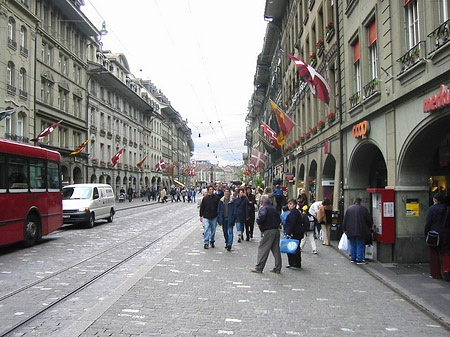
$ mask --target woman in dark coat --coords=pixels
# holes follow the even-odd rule
[[[433,230],[439,233],[440,242],[438,247],[429,246],[430,260],[430,277],[437,279],[441,279],[443,276],[446,281],[450,281],[450,227],[449,223],[450,219],[450,210],[443,204],[444,198],[439,192],[433,198],[433,205],[428,210],[424,230],[425,237],[427,237],[429,231]],[[441,274],[441,261],[442,262],[442,276]]]
[[[255,218],[255,195],[252,194],[252,188],[247,186],[246,191],[246,195],[248,202],[248,217],[245,222],[246,241],[249,241],[251,237],[252,238],[253,238],[253,234]]]
[[[247,198],[244,194],[244,190],[240,188],[236,190],[236,197],[234,201],[235,202],[236,214],[236,224],[237,230],[238,240],[239,244],[242,241],[243,237],[243,233],[244,225],[248,217],[248,202]]]
[[[304,235],[304,229],[303,220],[302,216],[297,208],[296,209],[297,204],[296,200],[292,199],[288,201],[288,206],[290,213],[286,220],[286,236],[300,241]],[[295,254],[288,254],[288,259],[289,265],[286,267],[288,268],[292,267],[301,268],[301,251],[299,246]]]

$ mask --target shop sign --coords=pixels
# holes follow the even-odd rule
[[[293,181],[294,177],[295,176],[291,173],[285,173],[285,180],[290,182]]]
[[[440,88],[440,92],[437,94],[428,98],[424,99],[423,106],[423,112],[426,113],[430,112],[450,104],[450,91],[447,86],[441,84]]]
[[[355,138],[359,138],[360,136],[362,140],[363,139],[366,138],[369,132],[370,128],[369,122],[368,121],[364,121],[362,122],[357,124],[353,126],[353,137]]]

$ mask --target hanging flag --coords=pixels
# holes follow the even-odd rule
[[[260,126],[264,128],[264,131],[266,135],[268,135],[271,140],[273,145],[277,148],[281,148],[280,147],[277,141],[277,134],[265,123],[264,123]]]
[[[17,109],[10,109],[6,110],[0,111],[0,121],[1,121],[7,117],[12,115],[16,110]]]
[[[124,148],[123,148],[117,152],[112,158],[111,161],[113,164],[112,168],[113,167],[115,167],[115,166],[118,162],[124,150]]]
[[[270,99],[270,103],[272,108],[275,113],[276,117],[280,130],[280,132],[277,138],[277,141],[280,146],[284,145],[291,131],[295,124],[275,103],[271,100]]]
[[[155,167],[158,172],[166,168],[166,166],[163,158],[161,158],[160,162],[155,166],[157,167]]]
[[[194,160],[192,160],[192,167],[195,168],[196,168],[196,161]]]
[[[146,155],[142,160],[137,163],[137,165],[136,165],[139,171],[142,169],[143,164],[147,157]]]
[[[167,168],[167,170],[166,168],[169,177],[172,177],[173,175],[173,168],[177,166],[177,163],[172,162]]]
[[[37,142],[51,133],[57,127],[62,123],[62,119],[61,121],[44,129],[36,138],[32,139],[30,141]]]
[[[292,61],[294,61],[297,66],[299,71],[300,77],[303,81],[308,83],[310,87],[314,97],[319,99],[323,101],[324,103],[329,104],[330,98],[329,96],[330,88],[326,80],[322,76],[321,74],[316,71],[313,67],[289,54],[288,55]]]
[[[252,149],[251,160],[251,165],[252,163],[255,167],[264,168],[265,162],[267,158],[264,154],[254,149]]]
[[[82,144],[75,150],[71,153],[70,152],[70,156],[75,155],[76,155],[82,151],[91,140],[91,138],[90,138],[87,140]]]
[[[265,150],[270,154],[271,154],[276,151],[276,150],[275,146],[270,143],[266,140],[265,140],[263,136],[259,135],[260,139],[263,143]]]

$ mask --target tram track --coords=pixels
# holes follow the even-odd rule
[[[180,223],[165,231],[151,239],[146,238],[149,234],[148,230],[111,246],[81,260],[65,268],[63,268],[41,279],[14,290],[0,297],[0,303],[10,301],[14,301],[15,297],[19,297],[23,294],[30,296],[29,292],[32,292],[37,286],[46,282],[50,282],[58,276],[64,275],[64,273],[79,272],[79,267],[89,262],[93,265],[95,259],[103,257],[111,252],[125,247],[131,242],[135,243],[141,239],[144,243],[134,249],[119,260],[115,261],[102,270],[97,272],[86,280],[72,288],[48,303],[42,308],[29,313],[27,316],[0,333],[0,337],[9,336],[32,321],[41,316],[62,302],[67,300],[112,272],[142,253],[151,248],[165,237],[176,231],[195,217],[191,216]],[[161,205],[157,207],[152,207],[150,211],[168,207],[165,205]],[[72,274],[72,278],[77,277]],[[43,302],[41,298],[38,302]],[[126,210],[124,209],[118,211]]]

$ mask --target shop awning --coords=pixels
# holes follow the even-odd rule
[[[183,187],[185,187],[185,185],[177,180],[175,179],[174,178],[174,182],[182,186]]]

